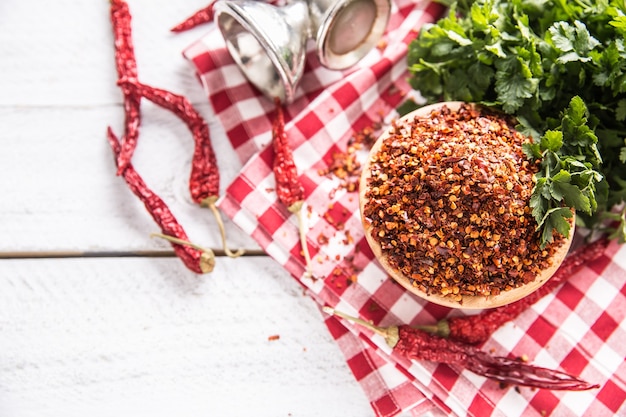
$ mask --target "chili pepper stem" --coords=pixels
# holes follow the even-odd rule
[[[324,306],[323,311],[328,314],[337,316],[360,325],[383,337],[388,345],[392,348],[398,343],[399,337],[398,327],[396,326],[384,327],[376,326],[369,322],[357,317],[352,316],[328,306]]]
[[[159,233],[152,233],[150,237],[156,237],[161,238],[175,244],[183,245],[191,247],[196,249],[201,252],[200,263],[200,268],[203,273],[208,273],[213,271],[215,264],[215,257],[214,253],[211,249],[202,247],[191,242],[168,235],[163,234]]]
[[[305,277],[310,278],[313,276],[311,264],[311,259],[306,239],[306,231],[302,208],[303,208],[304,201],[299,201],[295,203],[288,207],[288,211],[295,214],[298,223],[298,227],[299,231],[300,241],[305,261],[306,266]]]
[[[450,336],[450,326],[448,320],[442,319],[435,324],[427,325],[419,325],[414,327],[416,328],[432,334],[440,337],[447,338]]]
[[[217,196],[211,196],[204,199],[201,204],[204,207],[208,207],[212,212],[215,218],[219,228],[222,241],[223,245],[223,249],[226,255],[232,258],[237,258],[245,253],[244,249],[240,248],[235,252],[231,251],[227,246],[226,242],[226,238],[225,227],[220,213],[218,209],[215,204],[217,200]]]

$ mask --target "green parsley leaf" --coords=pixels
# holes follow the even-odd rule
[[[622,244],[626,243],[626,207],[619,212],[615,212],[607,213],[606,217],[618,225],[614,227],[613,232],[609,235],[609,239],[615,239]]]
[[[585,25],[579,21],[575,21],[573,26],[566,22],[561,21],[555,23],[548,31],[555,46],[562,54],[556,62],[563,64],[573,61],[578,61],[585,62],[591,60],[589,52],[599,45],[599,41],[590,35]]]
[[[539,144],[532,142],[526,142],[522,144],[522,149],[527,159],[534,161],[541,158],[541,149]]]
[[[541,139],[540,147],[544,150],[548,150],[552,152],[557,152],[563,145],[563,132],[555,130],[550,130],[545,132],[544,136]]]
[[[621,36],[626,36],[626,16],[622,15],[616,17],[608,23],[612,26],[617,29],[617,33],[623,35]]]
[[[533,96],[536,92],[539,85],[539,80],[534,78],[527,62],[520,56],[511,55],[504,60],[500,60],[496,62],[495,87],[496,92],[504,110],[508,113],[513,113],[522,106],[525,100]],[[518,49],[520,53],[525,49]]]
[[[618,121],[622,121],[626,120],[626,99],[622,99],[618,101],[618,102],[616,110],[616,120]]]
[[[552,177],[550,186],[550,190],[552,198],[557,201],[564,201],[568,206],[587,213],[590,213],[591,209],[591,203],[589,197],[582,193],[579,187],[572,183],[572,176],[569,172],[562,170]]]
[[[569,232],[571,228],[570,220],[573,216],[573,215],[570,209],[562,207],[556,207],[558,208],[553,208],[547,211],[542,221],[543,227],[541,238],[542,244],[545,248],[545,244],[552,242],[553,238],[553,230],[564,236],[569,236]]]

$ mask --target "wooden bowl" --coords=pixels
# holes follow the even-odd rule
[[[383,269],[396,281],[412,293],[428,301],[447,307],[469,309],[483,309],[496,307],[508,304],[516,301],[531,293],[547,282],[558,268],[568,252],[574,235],[573,220],[569,236],[555,251],[551,259],[551,265],[539,273],[533,281],[512,289],[502,291],[497,295],[463,295],[461,301],[455,300],[448,296],[434,293],[429,294],[414,286],[409,278],[391,266],[378,241],[372,236],[370,221],[364,217],[365,197],[371,175],[371,156],[378,153],[384,140],[389,137],[392,129],[387,129],[377,140],[371,149],[370,156],[364,164],[360,180],[359,197],[361,218],[365,231],[366,238],[373,252]],[[398,126],[409,124],[417,116],[422,117],[427,116],[433,111],[445,105],[452,111],[458,110],[463,102],[444,102],[422,107],[406,115],[394,123]]]

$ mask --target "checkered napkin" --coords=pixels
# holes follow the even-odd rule
[[[342,188],[342,180],[332,175],[324,175],[336,154],[345,153],[353,137],[365,128],[396,117],[394,110],[412,92],[407,83],[406,53],[408,43],[424,23],[434,21],[443,9],[433,2],[396,0],[384,42],[355,67],[342,72],[323,69],[310,49],[307,58],[307,66],[294,103],[285,108],[286,129],[306,196],[307,243],[313,260],[314,279],[306,278],[296,219],[277,199],[272,166],[271,127],[275,106],[245,80],[226,51],[222,37],[214,30],[185,50],[184,54],[194,65],[214,110],[236,152],[245,164],[240,174],[229,186],[219,204],[223,212],[257,241],[262,248],[297,279],[320,305],[329,305],[349,314],[357,315],[378,325],[432,323],[448,315],[470,313],[437,306],[417,298],[389,279],[375,259],[364,237],[358,210],[358,194]],[[377,416],[390,416],[409,411],[416,415],[429,411],[435,415],[594,415],[626,414],[626,342],[626,248],[613,243],[599,260],[581,270],[556,292],[544,298],[514,321],[499,329],[482,348],[498,355],[528,356],[535,365],[560,369],[601,385],[601,389],[584,392],[565,392],[525,389],[503,389],[498,384],[457,367],[427,362],[411,362],[393,352],[381,338],[360,327],[333,317],[325,318],[328,328],[346,357],[347,363],[364,390]],[[361,163],[366,156],[364,149],[359,156]]]

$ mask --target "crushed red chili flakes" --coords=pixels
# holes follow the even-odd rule
[[[348,192],[356,192],[358,189],[359,181],[362,170],[362,165],[358,159],[358,152],[362,150],[369,150],[377,137],[377,133],[383,123],[376,121],[373,125],[367,126],[355,132],[348,142],[345,152],[334,152],[327,168],[318,170],[319,176],[336,177],[340,182],[337,188],[331,192],[330,198],[332,199],[337,190],[345,189]]]
[[[533,281],[539,272],[549,266],[555,249],[563,243],[563,239],[556,235],[552,244],[541,250],[538,235],[529,205],[536,165],[529,163],[522,151],[522,143],[530,139],[516,131],[512,122],[485,109],[464,105],[455,112],[445,106],[432,112],[429,117],[416,118],[407,126],[395,124],[377,152],[371,156],[368,187],[365,193],[364,216],[370,224],[369,233],[379,244],[390,265],[408,278],[412,284],[428,294],[435,293],[460,301],[464,295],[495,295]]]
[[[327,245],[329,242],[329,238],[325,235],[322,233],[320,233],[317,238],[317,241],[318,245],[322,246],[323,245]]]
[[[345,151],[339,151],[333,152],[326,168],[318,170],[318,175],[338,179],[338,185],[329,192],[329,200],[333,200],[337,191],[344,190],[349,193],[357,192],[362,171],[362,164],[359,160],[365,155],[358,153],[367,152],[375,142],[382,126],[383,112],[377,112],[381,119],[355,131],[349,139]],[[320,246],[329,245],[331,240],[347,246],[353,244],[355,240],[349,230],[345,228],[345,220],[352,215],[345,207],[337,207],[331,201],[322,217],[333,230],[330,237],[321,232],[317,237],[317,242]],[[342,257],[344,261],[341,267],[336,267],[330,275],[330,282],[338,288],[344,288],[356,282],[361,268],[355,265],[353,261],[354,255]],[[332,258],[327,254],[317,258],[319,263],[340,261],[342,256],[338,254]],[[341,233],[343,237],[336,239],[337,233]],[[357,245],[354,252],[358,252]],[[353,201],[351,197],[347,201]]]

